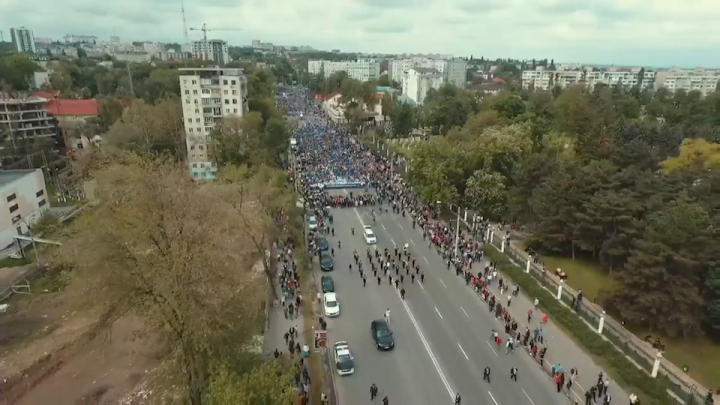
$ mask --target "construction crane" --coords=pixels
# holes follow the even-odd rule
[[[209,46],[207,36],[207,32],[222,31],[240,31],[243,29],[213,29],[207,28],[206,23],[203,23],[202,28],[190,28],[191,31],[203,31],[203,42],[204,46],[203,59],[207,60],[208,58],[207,52],[209,51]]]

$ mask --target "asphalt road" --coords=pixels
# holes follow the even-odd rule
[[[335,249],[335,269],[332,273],[341,307],[341,316],[328,322],[330,342],[348,340],[356,360],[356,373],[351,376],[335,376],[340,404],[369,403],[369,386],[374,382],[380,389],[381,396],[388,395],[391,404],[452,404],[455,392],[460,392],[464,404],[512,405],[525,404],[562,404],[571,402],[564,394],[557,393],[551,381],[527,355],[518,352],[507,355],[489,345],[492,328],[501,329],[501,325],[488,310],[487,305],[452,271],[447,271],[445,265],[434,250],[429,249],[419,230],[413,230],[409,219],[386,213],[379,216],[373,228],[378,238],[378,249],[410,244],[410,250],[427,276],[423,285],[405,280],[406,298],[404,303],[385,277],[379,287],[376,279],[370,278],[364,288],[355,265],[351,275],[347,267],[352,261],[352,250],[357,249],[364,262],[364,268],[370,270],[365,254],[367,246],[361,234],[362,224],[371,225],[370,208],[333,209],[335,237],[328,237]],[[384,353],[376,350],[369,332],[370,321],[382,317],[386,308],[391,309],[391,324],[396,342],[396,350]],[[491,383],[483,383],[483,370],[488,365],[492,371]],[[518,383],[510,380],[509,371],[514,366],[519,369]],[[342,240],[342,250],[337,248],[337,240]],[[350,227],[355,227],[356,234],[351,236]]]

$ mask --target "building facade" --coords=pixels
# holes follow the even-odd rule
[[[5,138],[0,142],[0,146],[18,139],[35,139],[55,136],[55,126],[52,119],[48,114],[48,107],[49,99],[32,96],[23,99],[11,98],[7,95],[0,93],[0,133],[5,134]]]
[[[70,44],[97,44],[98,40],[97,36],[87,35],[79,35],[69,34],[64,36],[64,42]]]
[[[24,27],[10,29],[11,37],[14,48],[17,52],[24,53],[29,53],[33,54],[37,53],[36,45],[34,36],[33,31]]]
[[[389,71],[390,79],[395,82],[402,83],[406,72],[410,69],[415,68],[425,68],[434,69],[441,73],[445,82],[462,89],[466,88],[467,82],[467,61],[460,59],[437,59],[425,57],[414,57],[412,58],[392,60],[389,65]]]
[[[228,64],[230,61],[227,41],[217,40],[201,40],[192,42],[192,52],[194,59],[211,60],[220,65]]]
[[[217,177],[217,165],[212,156],[212,133],[223,118],[234,117],[242,117],[246,111],[247,81],[242,69],[215,67],[211,68],[180,68],[180,82],[188,161],[190,173],[193,178],[211,180]]]
[[[720,80],[720,71],[700,69],[688,70],[675,69],[657,73],[656,88],[666,88],[671,91],[681,90],[690,91],[698,91],[705,96],[716,91]]]
[[[410,98],[416,105],[422,105],[428,93],[431,89],[439,89],[445,82],[443,74],[436,69],[430,68],[416,67],[406,71],[402,82],[403,94]]]
[[[50,208],[50,202],[45,183],[42,169],[31,169],[29,170],[10,170],[0,171],[0,192],[2,196],[0,203],[0,245],[4,248],[14,243],[13,236],[26,235],[29,231],[29,227],[42,216],[42,213]]]
[[[311,60],[308,61],[308,72],[312,75],[323,73],[324,77],[328,78],[333,74],[344,70],[350,78],[363,82],[380,79],[380,63],[374,59],[359,59],[355,61],[341,61]]]

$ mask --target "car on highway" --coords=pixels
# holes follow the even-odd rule
[[[326,251],[321,251],[320,256],[320,266],[321,270],[326,272],[335,270],[334,269],[334,261],[332,255]]]
[[[337,373],[341,376],[353,374],[355,370],[354,369],[354,358],[351,353],[348,343],[345,341],[339,341],[334,344],[334,355]]]
[[[376,236],[370,226],[364,226],[363,235],[365,240],[367,244],[376,244],[377,240]]]
[[[392,331],[388,324],[385,320],[374,320],[371,324],[371,334],[376,344],[377,349],[386,351],[394,349],[395,344]]]
[[[329,245],[326,238],[324,236],[320,235],[316,235],[315,238],[315,243],[319,250],[321,251],[325,251],[329,250]]]
[[[317,218],[313,215],[308,218],[308,228],[313,231],[317,230],[318,228],[318,222]]]
[[[332,292],[324,293],[323,302],[324,312],[327,317],[336,317],[340,315],[340,307],[337,298],[336,293]]]
[[[331,292],[335,292],[334,281],[332,277],[325,275],[321,277],[321,284],[322,292],[325,293]]]

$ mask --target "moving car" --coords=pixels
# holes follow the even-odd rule
[[[375,235],[370,226],[364,226],[363,235],[367,244],[375,244],[377,243],[377,239]]]
[[[332,292],[324,293],[323,303],[325,315],[328,317],[336,317],[340,315],[340,308],[337,299],[336,293]]]
[[[325,237],[321,235],[317,235],[315,238],[315,243],[317,247],[318,247],[320,251],[325,251],[329,250],[329,245],[326,238]]]
[[[322,276],[321,278],[321,282],[322,292],[325,293],[331,292],[335,292],[334,283],[334,279],[330,276]]]
[[[339,341],[334,344],[334,355],[337,372],[340,376],[349,375],[354,373],[354,358],[351,353],[349,347],[348,343],[345,341]]]
[[[389,326],[385,320],[374,320],[371,324],[371,334],[376,344],[377,349],[386,351],[394,349],[394,341],[393,334]]]
[[[333,271],[334,269],[334,261],[332,255],[325,250],[326,251],[321,251],[320,256],[320,267],[322,271]]]
[[[318,222],[317,218],[313,215],[308,218],[308,228],[313,231],[317,230],[318,228]]]

